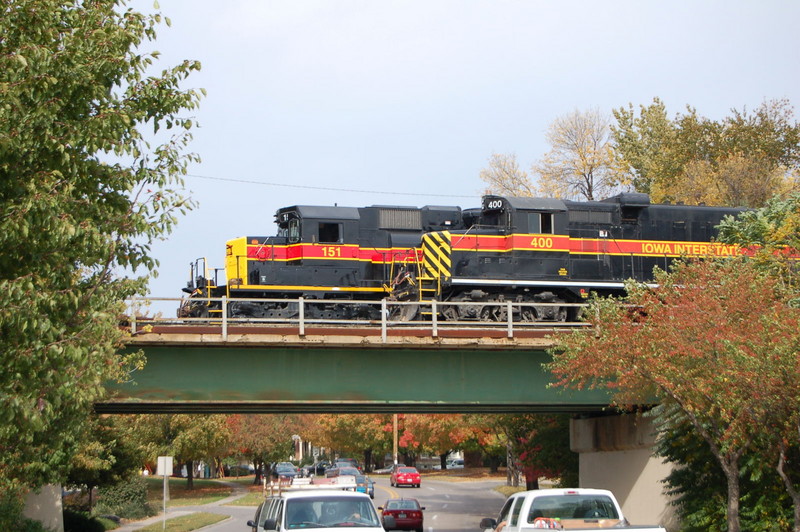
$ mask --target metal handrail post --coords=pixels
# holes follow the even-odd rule
[[[508,334],[508,338],[513,338],[513,318],[512,307],[512,303],[510,300],[506,302],[507,308],[507,312]]]
[[[305,336],[305,322],[304,301],[303,297],[298,298],[299,310],[299,330],[298,332],[299,336]]]
[[[438,330],[437,307],[437,302],[434,298],[431,302],[431,313],[432,335],[433,339],[438,337]]]
[[[227,326],[228,328],[227,313],[228,315],[227,308],[227,304],[228,304],[226,296],[222,296],[221,300],[222,318],[222,340],[226,342],[228,337],[228,333]]]
[[[131,332],[130,330],[131,335],[135,335],[137,331],[136,330],[137,326],[136,319],[136,296],[131,297],[131,305],[130,307],[132,311],[130,323],[131,323]]]
[[[385,297],[381,301],[381,331],[382,343],[387,343],[387,318],[388,314],[387,309],[387,301]]]

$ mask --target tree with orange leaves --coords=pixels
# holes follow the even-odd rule
[[[457,448],[468,438],[472,435],[471,427],[467,426],[463,416],[459,414],[409,414],[405,416],[403,437],[402,441],[408,445],[412,440],[418,443],[418,450],[430,452],[439,456],[441,468],[446,469],[446,460],[449,453]]]
[[[656,288],[629,283],[627,307],[614,300],[595,299],[588,314],[594,327],[559,337],[548,368],[556,377],[556,385],[574,387],[609,387],[617,405],[636,405],[658,402],[677,406],[707,443],[724,472],[727,482],[727,531],[740,531],[740,459],[746,451],[773,445],[777,439],[797,442],[796,413],[800,400],[797,394],[800,371],[797,354],[800,343],[800,310],[788,304],[789,297],[775,277],[764,273],[753,260],[738,259],[725,261],[703,260],[677,263],[671,272],[656,271]],[[781,408],[791,403],[796,408]]]

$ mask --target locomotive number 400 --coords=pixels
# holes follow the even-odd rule
[[[531,242],[531,247],[546,248],[553,248],[553,239],[549,237],[534,237]]]

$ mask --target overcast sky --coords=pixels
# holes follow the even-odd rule
[[[729,115],[732,108],[753,110],[767,99],[786,98],[800,106],[800,2],[793,0],[660,1],[426,0],[275,0],[161,0],[160,11],[172,20],[172,27],[161,26],[154,48],[161,52],[160,68],[191,58],[202,62],[202,72],[192,75],[184,87],[205,88],[208,92],[195,116],[199,122],[192,148],[203,160],[191,168],[186,187],[200,204],[153,253],[160,262],[159,277],[150,283],[152,297],[178,297],[188,278],[188,263],[198,257],[207,257],[211,265],[222,267],[226,240],[243,235],[274,235],[273,213],[280,207],[298,204],[356,206],[379,204],[478,206],[484,186],[478,175],[493,152],[514,153],[525,170],[548,150],[544,134],[552,120],[575,110],[596,108],[606,113],[626,105],[649,105],[655,96],[665,102],[671,118],[690,104],[702,115],[716,120]],[[130,6],[152,13],[152,0],[135,0]]]

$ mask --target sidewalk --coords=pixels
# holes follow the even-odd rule
[[[233,488],[232,494],[224,499],[202,505],[172,508],[168,507],[166,517],[167,520],[184,515],[195,513],[201,511],[207,511],[212,508],[225,505],[247,494],[249,490],[239,484],[219,480],[215,481]],[[114,532],[132,532],[140,529],[155,523],[161,523],[163,520],[163,514],[159,512],[159,515],[136,521],[124,523],[118,528]],[[159,506],[159,510],[163,509]]]

